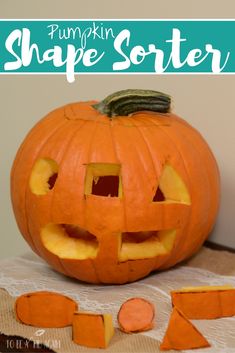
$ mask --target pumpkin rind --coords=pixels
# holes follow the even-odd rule
[[[57,270],[69,276],[93,283],[124,283],[134,281],[149,274],[151,271],[170,267],[195,253],[207,237],[214,224],[219,204],[219,174],[217,165],[212,153],[202,136],[186,122],[172,113],[163,115],[155,112],[138,112],[128,116],[116,116],[113,120],[93,108],[95,101],[71,104],[53,111],[36,125],[27,136],[21,146],[13,164],[11,176],[11,189],[12,201],[16,219],[21,232],[33,250]],[[41,231],[47,224],[62,224],[77,225],[95,235],[99,244],[99,250],[95,258],[87,258],[83,260],[60,257],[48,250],[42,240]],[[160,230],[176,229],[175,241],[168,253],[149,258],[143,258],[120,262],[118,256],[121,244],[121,232],[132,232],[161,231]],[[122,197],[109,197],[86,194],[85,185],[88,166],[93,163],[120,165],[120,173],[122,188]],[[166,202],[152,202],[163,171],[166,165],[170,166],[180,177],[190,196],[190,202]],[[33,167],[40,158],[49,158],[57,163],[59,169],[57,179],[52,190],[43,195],[36,195],[31,191],[29,183]]]

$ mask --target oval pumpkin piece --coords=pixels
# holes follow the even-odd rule
[[[155,310],[153,304],[145,299],[141,298],[131,298],[122,304],[118,314],[118,320],[119,326],[121,330],[127,333],[131,333],[145,331],[150,330],[154,326],[153,322],[155,315]]]
[[[15,309],[16,317],[20,322],[24,324],[38,327],[53,328],[59,328],[68,326],[72,324],[72,320],[74,312],[78,310],[78,306],[76,302],[72,299],[68,297],[58,293],[46,291],[39,291],[25,294],[18,297],[15,303]]]

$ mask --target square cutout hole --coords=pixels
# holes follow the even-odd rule
[[[122,197],[122,187],[121,178],[120,174],[121,166],[117,164],[107,163],[92,163],[87,165],[87,170],[85,182],[85,195],[93,195],[107,197]]]

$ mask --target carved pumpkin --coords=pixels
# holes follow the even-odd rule
[[[125,90],[112,95],[99,103],[93,101],[70,104],[51,112],[32,129],[18,151],[12,170],[12,201],[17,222],[22,234],[34,251],[58,271],[81,280],[94,283],[124,283],[134,281],[147,275],[154,270],[166,269],[196,253],[210,232],[214,223],[218,207],[219,195],[219,175],[216,162],[207,144],[198,132],[182,119],[170,112],[170,96],[158,92],[138,90]]]

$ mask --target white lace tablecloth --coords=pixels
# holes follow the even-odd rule
[[[196,268],[185,266],[179,266],[173,269],[163,272],[153,274],[146,278],[134,283],[119,286],[115,285],[92,285],[79,282],[70,278],[67,278],[51,269],[47,264],[34,254],[31,253],[24,256],[7,259],[0,261],[0,287],[6,289],[10,295],[15,297],[26,292],[42,290],[46,290],[59,292],[71,297],[78,301],[81,309],[96,312],[108,312],[113,314],[115,326],[117,326],[116,317],[118,311],[121,304],[128,298],[137,296],[145,298],[154,303],[156,310],[156,323],[154,329],[140,334],[161,341],[164,335],[172,308],[171,306],[170,291],[184,286],[211,285],[218,285],[231,284],[235,287],[235,276],[222,276],[203,269]],[[212,320],[198,320],[192,321],[211,344],[211,348],[197,350],[198,353],[204,352],[213,353],[235,353],[235,317]],[[195,350],[188,350],[187,352],[195,352]]]

